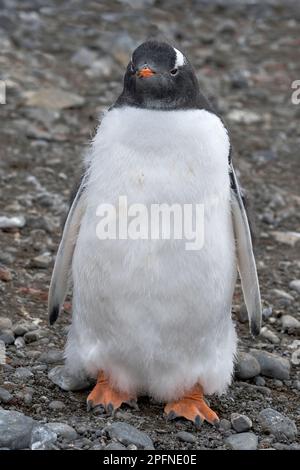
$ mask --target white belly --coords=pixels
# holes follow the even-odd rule
[[[75,371],[83,368],[93,376],[101,369],[105,370],[119,388],[140,393],[146,393],[160,399],[171,399],[199,380],[207,393],[222,392],[230,381],[237,338],[231,320],[231,304],[236,275],[235,251],[230,209],[230,189],[228,171],[229,144],[227,134],[220,120],[206,111],[153,111],[127,108],[110,111],[103,120],[94,142],[90,165],[90,177],[87,189],[87,209],[81,225],[73,261],[73,319],[66,352],[68,366]],[[204,247],[197,251],[186,251],[186,240],[99,240],[95,231],[100,218],[95,214],[100,203],[109,203],[117,206],[119,196],[127,196],[128,204],[139,203],[150,209],[151,204],[204,204]]]

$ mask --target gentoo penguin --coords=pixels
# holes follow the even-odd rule
[[[69,276],[73,282],[73,314],[65,352],[66,366],[71,373],[80,376],[83,372],[98,379],[87,400],[89,409],[101,405],[110,414],[124,403],[134,403],[138,396],[147,395],[165,403],[165,414],[168,419],[183,417],[194,422],[197,427],[204,421],[216,423],[219,416],[205,403],[204,394],[222,394],[230,384],[236,351],[237,337],[231,315],[232,300],[238,269],[240,276],[252,334],[258,335],[261,324],[261,307],[259,287],[248,222],[239,187],[231,159],[231,146],[226,128],[201,92],[191,63],[182,52],[166,43],[148,40],[135,50],[126,70],[122,94],[104,116],[93,141],[85,165],[85,172],[67,219],[55,263],[49,294],[49,318],[52,325],[56,320],[67,293]],[[122,197],[121,211],[112,211],[107,219],[115,226],[124,220],[124,213],[137,204],[149,214],[153,205],[177,206],[201,205],[204,240],[199,249],[187,249],[185,238],[130,236],[107,230],[107,237],[99,235],[98,229],[103,207],[117,208]]]

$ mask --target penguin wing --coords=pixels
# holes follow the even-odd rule
[[[69,211],[65,224],[61,241],[58,250],[50,284],[48,300],[48,313],[50,325],[54,324],[57,319],[66,296],[69,285],[69,275],[71,267],[73,255],[80,227],[81,221],[85,208],[85,178],[84,176]]]
[[[260,332],[262,315],[260,291],[255,260],[253,252],[252,242],[250,229],[247,216],[239,186],[232,163],[230,163],[230,175],[232,194],[231,201],[233,221],[234,230],[236,241],[236,245],[238,265],[238,269],[240,276],[245,303],[247,308],[250,326],[250,330],[253,336],[257,336]]]

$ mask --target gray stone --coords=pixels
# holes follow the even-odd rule
[[[283,330],[288,332],[289,333],[296,333],[300,332],[300,321],[290,315],[283,315],[281,319]]]
[[[37,341],[42,338],[46,336],[47,334],[45,330],[41,330],[37,329],[37,330],[27,332],[24,336],[25,342],[27,343],[31,343]]]
[[[68,391],[73,391],[87,389],[90,385],[90,381],[86,377],[82,376],[83,377],[75,376],[71,375],[68,371],[64,366],[57,366],[50,370],[48,374],[48,378],[62,389]]]
[[[291,289],[299,293],[300,293],[300,279],[296,280],[291,281],[289,285],[290,289]]]
[[[13,331],[16,337],[17,336],[22,336],[30,330],[30,327],[32,327],[32,325],[30,325],[26,322],[19,322],[21,323],[16,323],[13,327]]]
[[[0,317],[0,331],[7,330],[11,330],[13,325],[10,319],[6,317]]]
[[[56,441],[57,440],[57,436],[55,432],[46,426],[42,425],[37,425],[37,426],[33,428],[31,436],[30,446],[31,450],[49,450],[53,449],[53,445]]]
[[[23,337],[20,336],[15,339],[14,344],[17,349],[21,349],[25,347],[25,342]]]
[[[233,428],[236,432],[241,433],[250,430],[252,427],[252,422],[250,418],[245,415],[239,414],[234,412],[231,416],[231,423]]]
[[[0,409],[0,447],[6,447],[13,450],[28,448],[30,447],[31,435],[33,429],[35,425],[35,421],[28,417],[23,414],[16,411],[9,411]]]
[[[260,365],[261,369],[261,374],[267,377],[283,380],[288,380],[290,376],[290,364],[288,360],[277,355],[265,351],[255,350],[251,350],[251,354],[256,358]]]
[[[273,311],[272,307],[267,307],[262,310],[262,316],[264,320],[266,320],[272,316]]]
[[[68,425],[68,424],[57,422],[53,422],[51,423],[47,423],[47,427],[53,431],[57,436],[62,438],[69,442],[74,440],[78,438],[78,435],[74,428]]]
[[[219,429],[221,431],[229,431],[231,428],[231,422],[229,420],[225,419],[221,419],[219,422],[218,430]]]
[[[28,368],[24,367],[19,367],[15,370],[14,377],[16,379],[24,381],[31,379],[34,375]]]
[[[8,345],[14,344],[15,339],[13,334],[12,331],[8,330],[3,330],[0,334],[0,340],[4,342],[7,346]]]
[[[121,444],[122,443],[116,442],[112,442],[108,444],[104,449],[105,450],[126,450],[126,447]]]
[[[72,63],[84,68],[87,67],[91,67],[96,60],[97,58],[97,53],[85,47],[82,47],[72,56],[71,61]]]
[[[235,366],[235,373],[236,377],[243,380],[247,379],[252,378],[260,374],[261,370],[260,364],[259,363],[256,358],[252,355],[248,353],[240,352],[238,356],[238,358],[237,362]]]
[[[250,432],[244,432],[246,433],[241,433],[232,435],[228,437],[225,439],[225,443],[229,446],[230,449],[235,450],[255,450],[257,449],[258,441],[258,437],[254,434]]]
[[[275,436],[277,440],[282,441],[290,440],[291,441],[295,440],[297,433],[297,428],[295,422],[290,419],[279,412],[271,408],[267,408],[259,412],[258,419],[264,431],[266,431]]]
[[[21,215],[22,216],[18,216],[10,217],[0,216],[0,229],[7,229],[18,228],[22,228],[26,225],[26,221],[24,217]]]
[[[63,352],[59,350],[50,350],[41,354],[40,358],[39,356],[39,361],[48,364],[53,364],[62,363],[63,361]]]
[[[299,365],[300,363],[300,348],[298,349],[292,353],[291,359],[291,363],[294,365]]]
[[[245,304],[242,304],[238,310],[237,313],[238,320],[242,323],[246,323],[248,320],[248,315],[247,308]]]
[[[50,265],[52,262],[52,256],[48,253],[44,253],[32,259],[31,265],[36,268],[47,269]]]
[[[64,409],[66,405],[62,402],[57,400],[53,400],[55,401],[50,402],[48,406],[51,409],[57,411]]]
[[[145,449],[149,450],[154,448],[152,441],[149,436],[145,433],[136,429],[136,428],[129,424],[122,422],[115,422],[105,428],[105,432],[108,434],[111,439],[116,439],[123,444],[127,446],[131,444],[135,445],[140,449]]]
[[[291,303],[294,301],[294,297],[290,294],[284,291],[285,290],[277,289],[273,289],[272,291],[271,289],[271,294],[273,294],[276,298],[281,299],[283,299]]]
[[[280,342],[280,340],[278,336],[266,327],[262,327],[260,332],[260,336],[274,344],[279,344]]]
[[[192,434],[188,432],[184,431],[179,431],[176,435],[177,438],[181,441],[189,443],[195,443],[196,441],[196,437]]]
[[[0,403],[9,403],[13,398],[12,394],[4,388],[0,387]]]
[[[296,232],[289,231],[283,232],[277,231],[273,231],[275,232],[271,232],[271,233],[276,241],[280,243],[288,245],[293,247],[300,239],[300,233]]]
[[[27,106],[32,106],[42,108],[59,110],[64,109],[79,107],[83,106],[85,102],[84,98],[78,95],[62,90],[57,87],[51,88],[42,88],[37,91],[28,91],[23,94],[25,98]]]

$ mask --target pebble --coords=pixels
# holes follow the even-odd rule
[[[265,379],[263,377],[259,376],[255,377],[254,381],[255,385],[262,387],[264,387],[266,383]]]
[[[287,440],[291,441],[295,440],[297,433],[297,428],[294,421],[275,410],[271,408],[266,408],[259,413],[258,419],[264,431],[266,431],[275,436],[277,440],[281,441],[285,441]]]
[[[69,442],[74,440],[78,438],[78,435],[74,428],[67,424],[58,422],[50,422],[52,423],[47,423],[47,427],[54,432],[57,436],[62,438]]]
[[[48,406],[51,409],[57,411],[64,409],[66,405],[62,402],[57,400],[53,400],[55,401],[50,402]]]
[[[32,418],[28,417],[21,413],[16,411],[4,410],[0,408],[0,448],[5,447],[14,450],[22,449],[30,447],[31,437],[32,431],[36,423]]]
[[[300,293],[300,279],[296,280],[291,281],[289,285],[290,289],[291,289],[299,293]]]
[[[298,349],[292,353],[291,359],[291,363],[294,365],[299,365],[300,363],[300,349]]]
[[[24,216],[16,216],[12,217],[0,216],[0,229],[6,229],[19,228],[23,228],[26,224],[26,220]]]
[[[231,416],[231,423],[234,430],[239,433],[242,433],[251,429],[252,427],[252,422],[250,418],[245,415],[239,414],[234,412]]]
[[[125,449],[127,448],[120,443],[116,442],[112,442],[108,444],[104,449],[105,450],[127,450]]]
[[[225,443],[229,446],[230,449],[235,450],[256,450],[258,445],[258,437],[254,434],[250,432],[246,432],[244,433],[234,434],[230,436],[225,439]]]
[[[225,419],[221,419],[219,422],[218,428],[219,430],[224,432],[225,431],[229,431],[231,428],[231,422],[229,420]]]
[[[96,53],[90,49],[86,48],[87,47],[82,47],[72,56],[71,61],[72,63],[84,68],[89,67],[91,67],[96,60],[97,58],[97,53]]]
[[[23,337],[20,336],[15,339],[14,344],[17,349],[21,349],[25,347],[25,342],[23,338]]]
[[[57,436],[55,432],[46,426],[42,425],[37,425],[37,426],[33,428],[31,436],[30,446],[31,450],[49,450],[53,449],[53,445],[56,441],[57,440]]]
[[[261,370],[261,369],[260,365],[256,358],[252,355],[248,353],[242,352],[241,351],[238,355],[238,359],[236,364],[235,367],[235,373],[236,377],[243,380],[247,379],[252,378],[260,374]]]
[[[195,443],[196,441],[196,437],[192,434],[188,432],[184,431],[179,431],[176,435],[176,436],[180,441],[190,443]]]
[[[28,368],[24,367],[18,367],[13,375],[15,376],[13,377],[19,380],[23,380],[25,381],[34,377],[34,375]]]
[[[21,323],[16,323],[13,327],[13,331],[16,337],[17,336],[22,336],[30,330],[30,327],[34,326],[29,324],[25,322],[19,322]]]
[[[13,398],[12,394],[7,390],[1,387],[0,388],[0,403],[9,403]]]
[[[271,289],[271,294],[273,294],[276,298],[285,300],[286,301],[290,304],[294,301],[294,297],[290,294],[282,290],[278,289],[273,289],[272,291]]]
[[[73,391],[87,389],[90,385],[90,381],[85,377],[80,377],[71,375],[64,366],[57,366],[50,370],[48,374],[48,378],[62,389],[66,391]]]
[[[120,442],[126,446],[132,444],[136,445],[140,449],[153,450],[154,448],[152,441],[149,436],[145,433],[136,429],[136,428],[131,425],[127,423],[121,422],[114,422],[109,426],[105,427],[104,431],[108,434],[111,439],[116,439]]]
[[[275,354],[264,351],[256,350],[251,350],[251,354],[256,358],[260,365],[261,370],[261,374],[267,377],[283,380],[288,380],[290,376],[290,364],[288,359],[279,356]]]
[[[35,330],[33,331],[27,331],[29,332],[25,333],[24,338],[26,343],[31,343],[39,340],[47,335],[47,332],[44,330]]]
[[[238,310],[237,309],[237,314],[238,320],[242,323],[246,323],[248,320],[248,315],[247,308],[245,304],[242,304]]]
[[[12,274],[10,270],[4,266],[2,265],[0,265],[0,280],[4,282],[8,282],[12,280]]]
[[[63,352],[59,350],[53,350],[55,349],[44,352],[44,353],[40,354],[42,355],[39,357],[39,361],[48,364],[53,364],[62,363],[64,359],[63,358]]]
[[[272,316],[273,311],[272,307],[267,307],[262,310],[262,314],[263,320],[267,320],[268,319]]]
[[[11,320],[9,318],[5,317],[0,317],[0,331],[5,330],[11,330],[13,326]]]
[[[52,262],[52,258],[51,254],[47,253],[44,253],[32,259],[31,264],[31,266],[37,268],[46,269],[50,266]]]
[[[281,319],[281,320],[283,331],[285,331],[289,333],[296,333],[300,332],[300,321],[290,315],[283,315]]]
[[[262,121],[262,116],[257,113],[251,111],[236,109],[234,109],[227,114],[227,118],[231,121],[248,125],[251,124],[258,123]]]
[[[260,332],[260,336],[265,339],[266,339],[272,343],[275,344],[279,344],[280,342],[280,340],[278,336],[266,327],[262,327]]]
[[[62,90],[57,87],[51,88],[42,88],[36,91],[28,91],[24,93],[24,96],[27,106],[37,107],[41,108],[58,110],[79,107],[83,106],[85,102],[84,98],[80,96],[73,93]],[[1,217],[0,219],[0,228],[1,226]]]
[[[0,341],[2,341],[7,345],[15,344],[14,343],[15,339],[13,334],[12,331],[8,330],[3,330],[0,334]]]
[[[288,231],[284,232],[275,231],[271,232],[271,233],[275,240],[280,243],[288,245],[292,247],[294,247],[296,243],[300,240],[300,233],[296,232]]]

